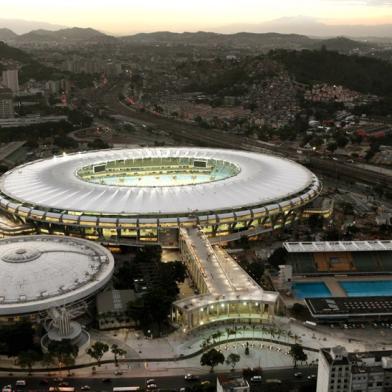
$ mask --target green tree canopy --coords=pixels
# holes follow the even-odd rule
[[[230,353],[226,359],[226,364],[232,367],[232,369],[233,371],[236,365],[240,360],[240,355],[235,353]]]
[[[127,352],[126,350],[122,349],[116,344],[112,344],[110,350],[111,348],[111,351],[114,356],[115,365],[117,368],[118,364],[118,356],[124,356]]]
[[[100,361],[105,353],[109,351],[109,346],[105,343],[98,341],[96,341],[91,347],[87,349],[86,353],[98,362],[98,366],[100,366]]]
[[[34,363],[38,362],[41,358],[41,354],[39,352],[32,350],[26,350],[28,351],[23,351],[18,354],[18,358],[17,361],[18,365],[22,368],[28,368],[29,372],[30,373]]]
[[[213,348],[212,349],[202,355],[200,361],[201,366],[208,366],[210,367],[210,371],[213,372],[215,366],[219,364],[223,364],[225,360],[225,359],[224,355],[220,352]]]
[[[59,367],[62,367],[63,365],[67,366],[77,357],[79,350],[78,346],[73,344],[69,339],[63,339],[60,341],[51,341],[48,346],[48,351]]]
[[[307,355],[304,351],[302,345],[296,343],[291,346],[289,353],[289,354],[292,358],[293,359],[294,367],[296,367],[298,361],[302,362],[307,360]]]

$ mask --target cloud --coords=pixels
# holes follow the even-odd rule
[[[372,7],[383,6],[387,7],[388,6],[392,6],[392,0],[323,0],[323,1],[331,3],[338,5],[351,5],[356,6],[354,5],[363,6],[367,6]]]

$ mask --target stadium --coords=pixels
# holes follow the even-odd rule
[[[107,243],[140,244],[147,243],[174,244],[178,239],[178,228],[199,226],[212,242],[235,240],[245,235],[250,236],[280,228],[293,222],[301,216],[305,206],[320,194],[321,184],[315,175],[299,164],[279,157],[242,151],[200,148],[144,148],[140,149],[118,149],[87,152],[58,156],[49,159],[36,161],[19,166],[4,174],[0,183],[0,207],[7,216],[18,223],[31,225],[37,233],[78,236]]]
[[[281,265],[276,287],[280,286],[286,298],[294,299],[305,303],[313,319],[321,323],[328,323],[332,322],[343,323],[356,321],[365,322],[376,321],[389,323],[392,319],[392,240],[369,240],[363,241],[288,242],[282,244],[287,252],[286,265]]]
[[[17,320],[22,316],[30,316],[34,318],[40,315],[44,318],[51,309],[62,307],[75,309],[106,286],[112,276],[114,268],[114,260],[112,254],[106,249],[100,245],[83,239],[60,236],[33,235],[31,236],[21,236],[0,240],[0,322],[12,322]]]

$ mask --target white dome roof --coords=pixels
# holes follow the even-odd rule
[[[112,276],[114,265],[113,257],[109,251],[100,245],[84,240],[59,236],[23,236],[0,240],[0,315],[9,315],[34,312],[47,309],[51,307],[65,305],[84,298],[94,293],[106,284]]]
[[[0,187],[2,193],[12,199],[41,210],[72,211],[95,213],[130,215],[142,215],[189,214],[196,211],[203,212],[232,210],[272,204],[280,200],[288,200],[316,189],[319,185],[317,177],[304,167],[296,163],[276,156],[240,151],[217,149],[193,148],[145,148],[133,149],[107,150],[74,154],[33,162],[13,169],[2,177]],[[88,182],[80,178],[77,173],[81,168],[113,161],[152,158],[169,158],[172,157],[221,160],[232,164],[239,169],[234,175],[220,180],[189,185],[160,186],[158,180],[156,186],[129,186],[105,185]]]

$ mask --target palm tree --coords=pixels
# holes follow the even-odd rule
[[[119,348],[117,344],[112,344],[111,349],[111,351],[114,356],[115,366],[118,367],[118,356],[122,356],[126,354],[127,352],[127,351],[120,348]]]
[[[219,330],[218,330],[215,335],[216,335],[216,337],[219,343],[221,336],[222,338],[222,332]]]

